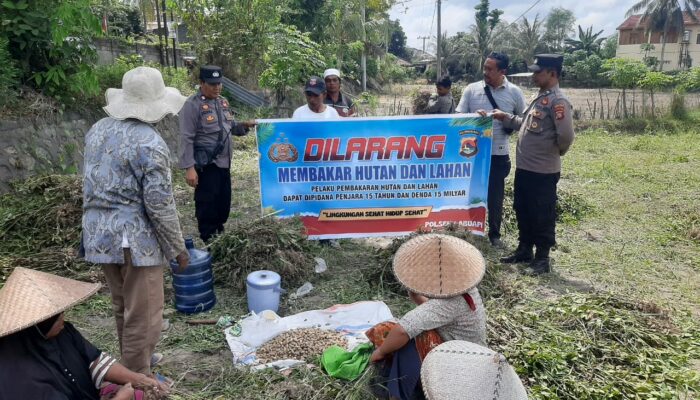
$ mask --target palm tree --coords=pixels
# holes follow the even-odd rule
[[[604,32],[602,30],[594,34],[592,25],[585,32],[579,24],[578,29],[578,39],[565,39],[565,42],[568,52],[573,52],[579,50],[584,50],[587,55],[597,54],[599,51],[602,43],[605,39],[605,37],[599,37]]]
[[[543,32],[542,28],[543,20],[539,20],[539,16],[537,14],[531,24],[526,17],[524,18],[517,28],[516,34],[513,40],[514,49],[520,58],[530,64],[533,60],[536,53],[543,42]]]
[[[661,42],[662,44],[659,64],[662,71],[663,69],[665,50],[668,32],[672,30],[677,30],[682,33],[685,27],[684,18],[684,14],[687,14],[690,19],[696,23],[700,23],[696,13],[700,8],[700,0],[641,0],[630,8],[626,14],[628,17],[644,10],[638,24],[644,23],[646,32],[650,37],[651,32],[658,31],[662,31]]]

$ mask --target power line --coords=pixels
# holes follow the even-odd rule
[[[516,24],[518,20],[525,16],[525,14],[526,14],[539,3],[542,1],[540,0],[536,0],[534,3],[519,16],[512,22],[507,26],[509,27]],[[491,39],[492,41],[496,39],[503,31],[499,32],[497,32],[497,34]]]
[[[510,24],[514,24],[515,23],[526,14],[540,2],[541,2],[541,0],[537,0],[526,10],[517,18]]]

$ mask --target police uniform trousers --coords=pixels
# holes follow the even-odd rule
[[[198,175],[198,183],[195,189],[195,215],[197,220],[200,237],[203,241],[208,242],[211,237],[224,231],[224,225],[229,216],[231,199],[231,182],[230,169],[226,168],[221,168],[212,163],[197,171]]]
[[[560,173],[543,174],[516,168],[514,183],[514,209],[516,214],[519,232],[519,242],[528,246],[536,245],[538,250],[549,250],[555,243],[556,202],[557,198],[556,190],[558,181],[560,177]]]
[[[505,179],[509,174],[511,167],[511,162],[508,155],[492,155],[491,162],[488,186],[488,199],[487,203],[488,209],[488,224],[489,228],[488,235],[489,239],[493,240],[501,238],[501,228],[503,212],[503,206],[505,186]]]

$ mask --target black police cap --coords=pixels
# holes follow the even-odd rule
[[[533,72],[537,72],[543,69],[551,69],[561,71],[563,63],[563,55],[555,54],[537,54],[534,61],[533,65],[529,65],[528,69]]]
[[[204,66],[200,67],[199,78],[203,82],[216,84],[217,83],[221,83],[223,74],[221,67],[216,66],[212,66]]]

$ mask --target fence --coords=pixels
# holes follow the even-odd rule
[[[94,43],[98,56],[98,64],[105,65],[113,63],[116,58],[123,55],[130,55],[137,54],[142,56],[145,61],[159,63],[161,62],[161,56],[158,44],[154,44],[126,43],[120,40],[108,39],[96,39]],[[182,49],[176,49],[176,55],[177,67],[185,67],[181,56],[185,55]],[[173,61],[172,50],[170,46],[167,51],[167,61],[172,66]]]

